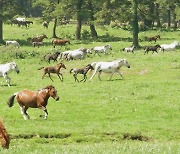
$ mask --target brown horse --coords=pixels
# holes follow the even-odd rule
[[[57,74],[60,80],[63,81],[63,76],[61,72],[60,74],[60,69],[62,68],[66,69],[66,66],[62,63],[61,63],[57,64],[57,65],[53,67],[42,67],[37,70],[41,70],[43,68],[43,73],[44,71],[42,78],[43,79],[46,74],[48,74],[49,78],[53,81],[50,75],[50,73],[54,73]]]
[[[10,141],[10,137],[5,128],[2,122],[0,120],[0,134],[1,144],[4,149],[8,149],[9,147]]]
[[[54,39],[52,42],[54,49],[56,45],[60,45],[61,47],[66,45],[66,43],[70,44],[70,41],[66,39],[63,40],[59,39]]]
[[[32,40],[30,41],[35,42],[42,42],[44,38],[48,38],[44,33],[43,35],[32,38]]]
[[[157,36],[148,37],[149,42],[153,41],[153,39],[156,43],[157,39],[160,39],[160,35],[155,35]]]
[[[40,115],[40,117],[44,117],[44,119],[47,119],[48,113],[46,107],[47,106],[49,97],[51,97],[55,99],[57,102],[59,99],[59,95],[58,97],[57,92],[54,86],[51,85],[35,92],[33,91],[27,90],[23,90],[17,93],[14,93],[9,99],[7,103],[9,107],[12,107],[14,104],[14,99],[16,96],[16,99],[19,104],[20,110],[21,108],[21,113],[23,117],[25,120],[30,119],[30,117],[27,112],[27,109],[30,108],[38,108],[43,110],[45,114],[44,115]]]

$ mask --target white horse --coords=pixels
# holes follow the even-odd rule
[[[11,43],[14,47],[19,48],[20,46],[20,44],[16,41],[6,41],[6,46],[10,45]]]
[[[111,62],[94,62],[91,64],[93,67],[95,69],[93,74],[89,80],[91,81],[93,77],[94,77],[97,72],[99,73],[98,76],[99,80],[101,80],[100,76],[102,72],[107,73],[111,73],[110,80],[112,80],[112,77],[114,73],[117,73],[123,78],[122,74],[119,72],[121,71],[119,71],[122,66],[126,66],[126,67],[130,68],[130,66],[127,60],[125,59],[118,59],[120,60],[115,60]]]
[[[134,53],[134,50],[135,46],[131,46],[133,47],[128,47],[123,49],[123,51],[127,52],[131,52]]]
[[[178,41],[174,41],[173,43],[169,44],[164,44],[160,45],[161,47],[161,51],[165,52],[163,51],[167,50],[172,50],[176,48],[178,45],[179,47],[179,45]]]
[[[9,62],[11,63],[1,64],[0,65],[0,76],[5,77],[3,78],[7,81],[6,82],[10,88],[10,78],[8,77],[8,73],[13,70],[15,70],[18,74],[20,72],[18,67],[16,63],[14,62]]]
[[[99,53],[102,53],[107,54],[107,50],[109,49],[112,50],[111,46],[109,44],[107,45],[101,46],[97,46],[91,49],[94,50],[95,54],[94,52],[94,55],[98,54],[100,57]]]

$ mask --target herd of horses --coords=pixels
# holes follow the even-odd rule
[[[48,103],[48,99],[51,97],[58,101],[59,99],[58,92],[54,86],[50,85],[36,91],[27,90],[23,90],[15,93],[10,96],[7,102],[8,106],[11,107],[14,105],[14,98],[18,102],[22,116],[26,120],[30,119],[28,112],[27,113],[28,108],[38,108],[43,110],[44,114],[39,116],[47,120],[48,112],[46,107]],[[101,80],[101,73],[110,73],[110,80],[112,80],[112,76],[116,73],[123,79],[124,79],[119,69],[123,66],[130,68],[129,62],[125,59],[117,59],[109,62],[103,61],[93,62],[84,66],[80,68],[73,68],[68,72],[73,73],[74,80],[78,82],[85,82],[87,79],[87,74],[90,70],[94,71],[92,75],[89,79],[90,82],[98,72],[98,79]],[[80,59],[84,59],[88,52],[91,55],[93,50],[94,54],[101,56],[101,53],[108,54],[108,50],[112,50],[111,44],[107,44],[102,46],[97,46],[90,49],[85,48],[81,48],[73,50],[69,50],[62,52],[57,51],[53,54],[48,54],[43,57],[49,64],[52,59],[55,63],[60,59],[73,60]],[[52,82],[51,74],[55,74],[59,77],[60,81],[63,81],[63,75],[60,69],[67,69],[64,63],[61,62],[53,66],[42,67],[37,70],[43,69],[42,80],[45,77],[46,73]],[[4,77],[8,86],[10,87],[10,79],[7,74],[13,70],[17,73],[21,72],[20,71],[16,63],[14,62],[4,64],[0,64],[0,76]],[[166,50],[173,50],[180,44],[176,41],[172,43],[160,45],[158,44],[154,46],[148,46],[144,47],[144,54],[148,54],[148,51],[157,52],[158,48],[164,52]],[[1,144],[3,148],[9,148],[10,141],[10,137],[1,121],[0,123],[0,134]],[[43,45],[43,39],[48,38],[45,34],[29,39],[34,47],[38,46]],[[62,47],[71,42],[67,39],[53,39],[52,44],[54,48],[58,45]],[[18,24],[18,26],[32,24],[34,23],[32,22],[27,23],[27,21],[19,20],[17,21],[12,21],[12,24]],[[17,41],[6,41],[6,46],[11,44],[18,48],[21,47]],[[155,36],[147,38],[149,42],[153,41],[155,42],[160,38],[160,34]],[[123,49],[126,52],[130,52],[134,53],[135,46],[131,46]],[[79,80],[77,77],[79,73],[83,75],[83,79]],[[45,28],[48,28],[48,23],[43,23]]]

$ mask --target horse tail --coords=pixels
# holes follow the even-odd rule
[[[37,69],[40,70],[44,68],[45,67],[42,67],[40,68]]]
[[[71,69],[70,72],[71,74],[74,69]]]
[[[14,99],[18,93],[14,93],[11,97],[10,96],[7,102],[8,106],[11,107],[14,105]]]

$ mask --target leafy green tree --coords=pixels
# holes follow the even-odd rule
[[[15,14],[22,13],[22,9],[20,7],[17,2],[17,0],[0,0],[0,43],[3,43],[3,22],[4,22],[10,19],[11,20]]]

